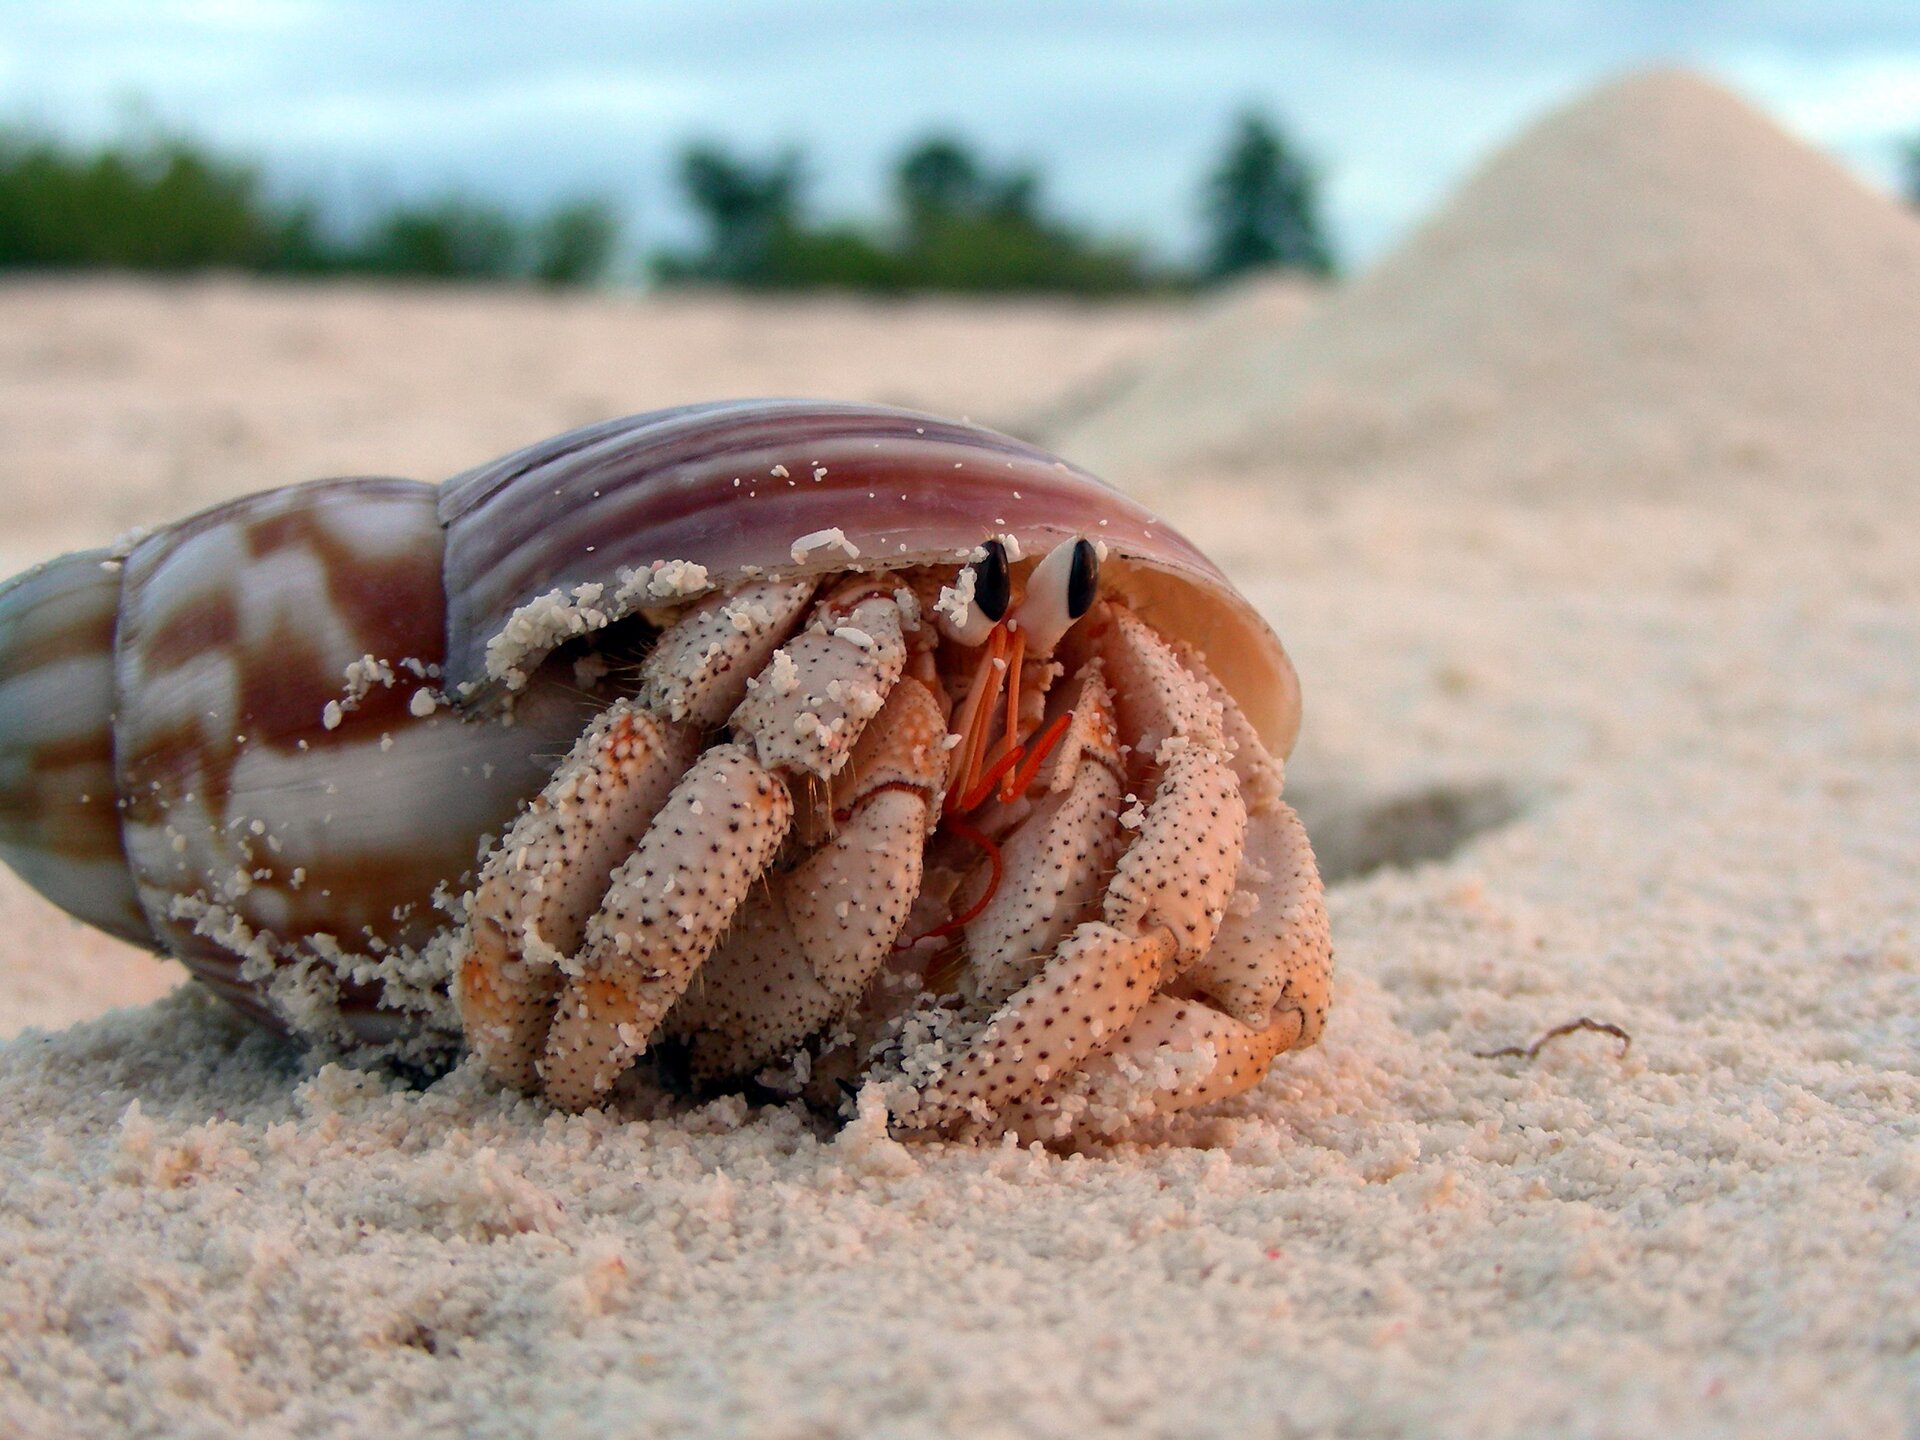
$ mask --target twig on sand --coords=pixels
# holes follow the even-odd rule
[[[1514,1057],[1530,1060],[1535,1059],[1545,1045],[1554,1040],[1576,1032],[1587,1031],[1602,1033],[1617,1038],[1621,1043],[1618,1055],[1624,1058],[1632,1044],[1632,1036],[1620,1026],[1583,1017],[1552,1027],[1528,1046],[1509,1046],[1485,1052],[1472,1052],[1476,1058],[1484,1059]]]

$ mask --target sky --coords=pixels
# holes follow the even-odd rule
[[[463,189],[530,209],[583,193],[611,197],[642,244],[684,240],[691,223],[673,188],[674,156],[690,138],[715,139],[751,153],[797,144],[807,155],[815,213],[877,217],[885,207],[887,170],[905,143],[937,130],[965,135],[993,162],[1039,165],[1051,209],[1181,259],[1199,244],[1199,185],[1239,112],[1257,106],[1280,120],[1320,170],[1324,213],[1344,261],[1363,266],[1419,220],[1476,162],[1542,112],[1614,74],[1648,64],[1684,62],[1728,84],[1877,184],[1894,184],[1900,137],[1920,135],[1920,0],[1316,0],[1260,4],[1247,0],[1023,0],[735,0],[560,0],[514,5],[445,0],[0,0],[0,120],[36,124],[80,140],[113,136],[142,115],[258,163],[280,183],[350,206]]]

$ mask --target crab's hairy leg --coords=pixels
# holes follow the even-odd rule
[[[1251,815],[1279,806],[1284,788],[1284,763],[1271,754],[1236,702],[1210,670],[1196,646],[1184,641],[1171,641],[1170,646],[1183,668],[1203,684],[1222,714],[1222,730],[1233,769],[1240,782],[1241,793]]]
[[[1188,980],[1222,1010],[1260,1031],[1287,1009],[1299,1012],[1303,1024],[1295,1045],[1313,1045],[1322,1031],[1331,990],[1332,948],[1320,877],[1311,845],[1297,814],[1283,801],[1284,764],[1270,754],[1241,711],[1191,646],[1175,643],[1182,664],[1205,684],[1223,710],[1224,729],[1249,815],[1247,843],[1228,918],[1209,953],[1189,971]]]
[[[453,991],[469,1044],[497,1079],[526,1091],[538,1087],[535,1063],[564,977],[560,965],[579,948],[588,918],[600,902],[614,868],[646,830],[698,748],[698,736],[685,726],[670,725],[622,700],[594,719],[540,794],[490,854],[468,908],[472,919],[454,970]]]
[[[765,919],[731,933],[702,970],[698,991],[676,1025],[693,1033],[693,1069],[697,1080],[742,1073],[776,1056],[854,1004],[890,954],[920,889],[924,845],[937,817],[937,799],[946,782],[945,718],[935,695],[916,679],[902,679],[855,749],[852,760],[828,791],[834,831],[791,870],[772,878],[764,899],[752,902]]]
[[[901,1118],[912,1129],[958,1130],[988,1125],[1011,1103],[1078,1067],[1102,1043],[1120,1034],[1144,1006],[1175,956],[1176,942],[1166,929],[1132,935],[1097,920],[1078,926],[1041,970],[992,1015],[955,1062],[941,1070]]]
[[[721,744],[706,751],[688,769],[628,860],[615,872],[601,908],[588,923],[585,950],[558,1003],[539,1068],[548,1098],[563,1108],[580,1109],[597,1102],[648,1044],[660,1020],[674,1003],[784,839],[792,817],[792,800],[784,783],[740,744]]]
[[[781,1038],[801,1014],[832,1011],[832,997],[812,970],[790,924],[784,906],[769,888],[757,888],[749,895],[731,926],[664,1023],[666,1030],[690,1043],[692,1077],[697,1084],[748,1074],[779,1054]]]
[[[751,680],[761,672],[777,648],[793,634],[813,596],[817,582],[809,580],[749,583],[696,602],[661,635],[642,663],[640,699],[649,710],[670,720],[689,722],[709,731],[721,727],[744,698]]]
[[[1157,768],[1152,801],[1109,886],[1103,912],[1110,925],[1136,932],[1163,924],[1177,936],[1180,970],[1200,959],[1214,943],[1235,885],[1246,835],[1247,806],[1227,753],[1226,722],[1221,703],[1181,662],[1169,642],[1123,607],[1110,604],[1089,637],[1113,684],[1121,733],[1131,742],[1133,763]]]
[[[1246,819],[1229,769],[1209,752],[1187,748],[1172,755],[1135,839],[1123,854],[1102,902],[1103,919],[1080,925],[1037,975],[1025,983],[973,1039],[963,1057],[926,1088],[911,1123],[921,1128],[971,1123],[1061,1076],[1118,1038],[1155,991],[1210,944],[1222,920],[1237,866]]]
[[[1221,707],[1157,634],[1121,606],[1108,605],[1085,639],[1112,684],[1122,733],[1132,738],[1135,767],[1155,776],[1152,797],[1101,898],[1101,919],[1080,925],[1044,968],[995,1013],[960,1058],[925,1087],[910,1125],[948,1129],[965,1127],[1054,1081],[1117,1040],[1155,991],[1206,954],[1225,919],[1244,847],[1247,819],[1236,776],[1228,763]],[[1098,983],[1099,996],[1083,1002],[1062,981]]]
[[[1253,1027],[1197,998],[1159,994],[1151,998],[1112,1047],[1041,1095],[1020,1101],[1004,1116],[1006,1127],[1022,1138],[1054,1142],[1090,1130],[1113,1135],[1138,1120],[1241,1095],[1263,1078],[1275,1057],[1301,1043],[1302,1015],[1292,1010],[1280,1014],[1266,1027]]]
[[[1073,1130],[1115,1132],[1135,1119],[1182,1110],[1242,1093],[1260,1080],[1279,1053],[1315,1042],[1325,1022],[1332,971],[1330,934],[1319,881],[1303,829],[1290,808],[1280,802],[1250,818],[1237,891],[1214,946],[1179,980],[1180,995],[1158,994],[1109,1049],[1038,1097],[1029,1097],[1009,1112],[1008,1127],[1027,1138],[1058,1140]]]
[[[1274,808],[1249,818],[1247,843],[1236,893],[1228,906],[1228,917],[1209,952],[1183,978],[1221,1011],[1262,1032],[1283,1014],[1296,1013],[1301,1023],[1296,1043],[1309,1046],[1320,1037],[1330,999],[1333,951],[1322,886],[1303,826],[1292,808],[1278,802]]]
[[[1134,934],[1165,927],[1176,939],[1178,969],[1183,969],[1205,955],[1225,919],[1245,839],[1246,815],[1232,770],[1213,752],[1193,747],[1169,753],[1162,766],[1159,783],[1136,836],[1119,861],[1102,905],[1106,922]]]
[[[729,718],[734,742],[709,749],[688,771],[631,857],[615,874],[602,907],[588,927],[587,948],[557,1005],[540,1071],[548,1098],[568,1109],[595,1104],[651,1041],[661,1021],[681,996],[784,841],[795,810],[789,783],[806,777],[828,781],[845,765],[858,740],[900,678],[907,658],[906,617],[893,593],[877,580],[857,577],[834,588],[817,604],[806,628],[777,649],[761,674],[745,679],[745,696]]]
[[[838,587],[822,599],[807,627],[776,651],[769,666],[748,683],[747,694],[730,719],[734,736],[752,745],[763,766],[785,773],[829,779],[845,765],[866,724],[880,709],[905,668],[907,620],[893,594],[878,579],[857,578]]]
[[[489,914],[474,915],[461,941],[462,952],[453,972],[453,992],[465,1040],[490,1075],[503,1084],[530,1094],[539,1088],[537,1061],[562,980],[560,972],[522,960],[506,928]],[[512,902],[504,896],[488,896],[483,888],[479,897],[493,900],[492,913],[506,911]]]
[[[453,992],[469,1042],[498,1079],[522,1089],[538,1088],[537,1061],[571,957],[579,950],[588,920],[607,890],[612,871],[632,850],[699,749],[702,731],[719,724],[744,696],[749,677],[795,629],[816,587],[809,581],[750,583],[692,604],[666,629],[641,667],[639,703],[621,700],[593,720],[545,788],[490,854],[468,908],[470,919],[454,969]]]
[[[1233,703],[1192,654],[1183,654],[1183,665],[1207,682],[1222,706],[1234,767],[1249,805],[1247,836],[1228,916],[1210,948],[1180,979],[1181,996],[1157,995],[1111,1049],[1037,1098],[1022,1102],[1008,1117],[1009,1127],[1026,1138],[1059,1139],[1075,1129],[1113,1131],[1142,1116],[1168,1113],[1238,1095],[1259,1081],[1278,1054],[1316,1042],[1324,1026],[1331,990],[1332,947],[1322,888],[1308,839],[1296,813],[1280,798],[1284,774]]]
[[[1070,643],[1099,655],[1115,697],[1120,733],[1132,748],[1136,766],[1156,763],[1169,740],[1198,745],[1225,758],[1228,749],[1222,705],[1205,683],[1185,667],[1171,644],[1131,611],[1115,602],[1100,604],[1070,637]]]
[[[850,786],[835,785],[829,796],[837,823],[836,833],[782,880],[779,888],[791,925],[815,973],[840,1005],[853,1002],[891,952],[919,890],[925,844],[938,818],[938,799],[946,777],[945,721],[937,701],[925,686],[910,680],[899,685],[871,731],[873,745],[861,744]]]

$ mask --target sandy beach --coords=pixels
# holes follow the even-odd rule
[[[248,1028],[166,963],[80,930],[7,876],[0,886],[0,1432],[17,1436],[962,1436],[1897,1436],[1920,1415],[1920,407],[1898,365],[1920,354],[1920,224],[1719,91],[1677,74],[1612,89],[1520,138],[1379,269],[1320,298],[1265,289],[1191,308],[654,298],[106,280],[0,284],[0,439],[8,571],[239,491],[335,472],[440,476],[570,424],[694,398],[790,392],[906,403],[1037,434],[1143,496],[1214,554],[1285,639],[1301,673],[1307,720],[1287,778],[1326,870],[1339,974],[1327,1035],[1241,1099],[1075,1155],[894,1140],[875,1111],[834,1134],[801,1111],[722,1100],[685,1112],[564,1116],[496,1088],[470,1063],[430,1085],[313,1062]],[[1527,1055],[1488,1055],[1584,1017],[1629,1035],[1577,1029]]]

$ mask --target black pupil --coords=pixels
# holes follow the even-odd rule
[[[972,565],[975,578],[973,602],[990,621],[999,622],[1006,614],[1011,598],[1010,574],[1004,545],[998,541],[987,541],[984,546],[986,555]]]
[[[1098,553],[1091,542],[1082,539],[1075,542],[1067,589],[1067,611],[1071,618],[1078,619],[1090,609],[1097,595],[1099,563]]]

